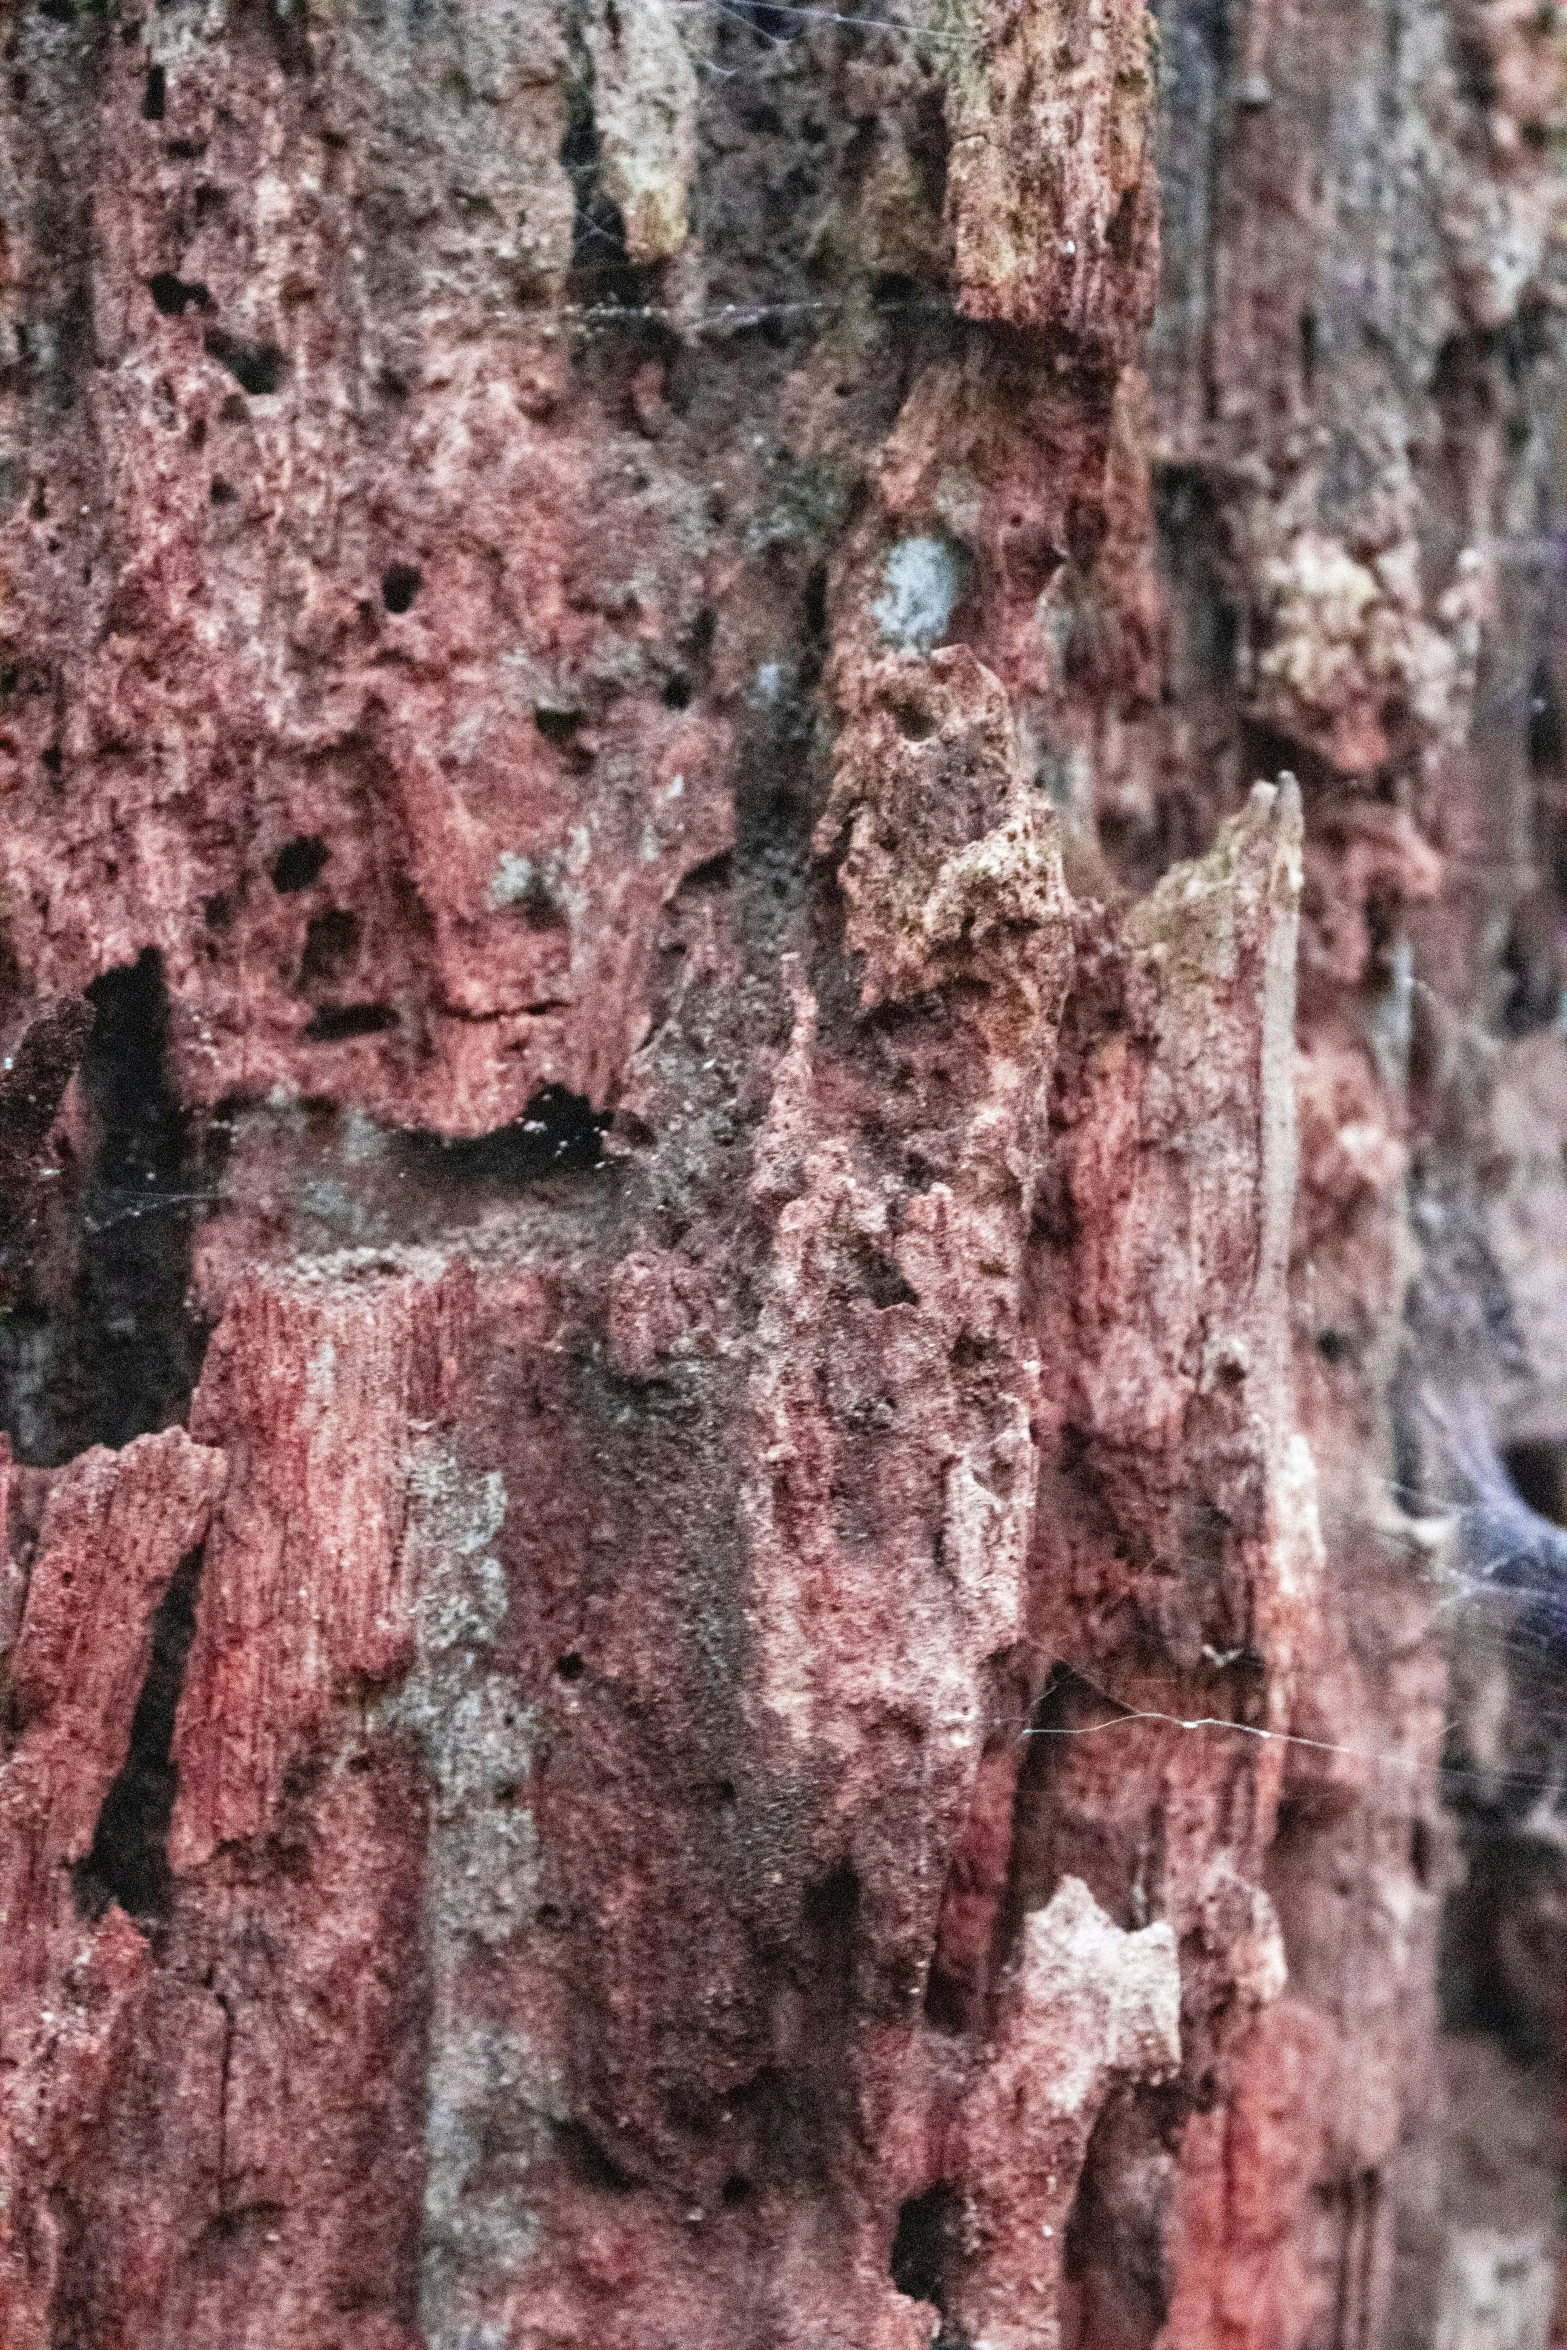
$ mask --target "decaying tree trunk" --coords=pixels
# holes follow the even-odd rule
[[[1436,1424],[1500,1443],[1542,1510],[1567,1437],[1561,543],[1567,27],[1532,1],[930,0],[848,9],[678,0],[9,0],[0,185],[0,1012],[0,1356],[12,1457],[0,1490],[0,2342],[46,2350],[1342,2350],[1544,2343],[1556,2250],[1549,2102],[1562,1896],[1546,1718],[1436,1588],[1456,1541]],[[1469,1741],[1446,1808],[1437,1769],[1452,1706]]]

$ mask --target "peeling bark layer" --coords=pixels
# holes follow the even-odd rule
[[[7,2350],[659,2350],[674,2342],[802,2350],[1362,2350],[1462,2331],[1510,2260],[1538,2332],[1557,2250],[1543,2124],[1564,1972],[1551,1953],[1555,1753],[1507,1640],[1440,1639],[1433,1561],[1464,1554],[1464,1431],[1498,1443],[1536,1509],[1562,1514],[1562,747],[1554,625],[1565,66],[1550,12],[1351,0],[1338,9],[954,0],[907,20],[618,0],[181,0],[146,6],[8,8],[0,254],[0,1375],[11,1454],[0,1466],[0,2333]],[[1514,2149],[1476,2189],[1491,2113]]]

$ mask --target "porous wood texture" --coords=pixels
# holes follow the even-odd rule
[[[1506,1657],[1450,1675],[1439,1597],[1428,1374],[1547,1480],[1567,1432],[1561,948],[1567,821],[1559,614],[1567,29],[1529,0],[905,0],[901,10],[644,0],[7,0],[0,189],[0,1371],[11,1450],[0,1490],[0,2338],[5,2350],[1354,2350],[1429,2343],[1528,2182],[1540,2273],[1555,2257],[1547,2110],[1563,1975],[1539,1744],[1520,1808]],[[1467,1851],[1500,1890],[1449,1934],[1457,2056],[1438,2031],[1438,1923]],[[1444,1723],[1465,1702],[1471,1764],[1457,1812],[1438,1795]],[[1536,2036],[1496,2043],[1509,1996]]]

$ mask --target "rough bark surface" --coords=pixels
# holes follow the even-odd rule
[[[1536,1511],[1567,1515],[1567,1074],[1562,1041],[1567,659],[1558,645],[1567,231],[1567,30],[1534,0],[947,0],[907,12],[611,0],[6,0],[0,161],[0,1514],[0,2343],[15,2350],[1181,2350],[1544,2350],[1559,2246],[1550,2105],[1567,1970],[1553,1654],[1439,1605],[1443,1562],[1480,1577],[1473,1529],[1495,1446]]]

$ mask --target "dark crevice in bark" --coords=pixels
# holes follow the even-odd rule
[[[1503,1463],[1522,1501],[1539,1516],[1567,1527],[1567,1442],[1535,1439],[1508,1446],[1502,1455]]]
[[[604,1166],[603,1139],[610,1118],[594,1110],[588,1100],[558,1084],[542,1087],[530,1098],[523,1117],[489,1134],[452,1143],[412,1133],[397,1138],[400,1163],[448,1186],[508,1189],[550,1177],[595,1172]]]
[[[78,1911],[91,1919],[100,1916],[112,1900],[141,1924],[159,1923],[169,1915],[172,1891],[167,1842],[178,1783],[172,1750],[176,1714],[195,1625],[203,1552],[197,1548],[181,1562],[154,1614],[149,1664],[133,1718],[126,1761],[111,1784],[100,1811],[91,1848],[72,1873]]]
[[[1180,2124],[1180,2090],[1124,2090],[1110,2098],[1093,2128],[1065,2231],[1063,2337],[1064,2350],[1150,2350],[1169,2317],[1170,2282],[1165,2243]]]
[[[167,1063],[168,1001],[160,956],[149,948],[131,965],[105,973],[86,990],[96,1018],[80,1062],[78,1081],[92,1139],[91,1154],[75,1185],[62,1177],[62,1202],[14,1315],[0,1325],[0,1375],[5,1427],[23,1461],[55,1466],[96,1442],[118,1448],[139,1435],[183,1421],[200,1368],[204,1334],[187,1308],[193,1215],[206,1202],[206,1186],[187,1149],[185,1122]]]
[[[183,1420],[199,1369],[200,1339],[185,1306],[190,1256],[190,1193],[183,1120],[168,1065],[168,999],[160,957],[148,949],[133,966],[107,973],[87,991],[98,1017],[81,1066],[81,1085],[98,1130],[98,1148],[86,1199],[76,1338],[84,1421],[72,1451],[94,1442],[122,1445],[141,1433]]]
[[[933,2305],[943,2313],[943,2321],[932,2350],[964,2350],[967,2334],[947,2322],[945,2315],[950,2275],[961,2254],[962,2198],[956,2187],[940,2182],[920,2194],[906,2199],[900,2207],[890,2261],[890,2276],[899,2293]]]
[[[574,2180],[601,2193],[618,2196],[632,2192],[642,2183],[635,2174],[626,2169],[587,2125],[575,2118],[552,2124],[555,2142],[566,2168]]]

